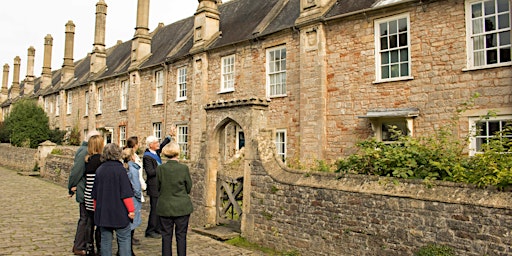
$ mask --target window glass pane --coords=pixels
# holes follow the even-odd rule
[[[404,18],[403,18],[399,20],[399,32],[406,32],[407,30],[407,20]]]
[[[399,46],[407,46],[407,33],[401,33],[399,36]]]
[[[481,3],[475,3],[477,4],[473,4],[471,8],[472,8],[472,18],[481,17],[482,15],[482,7]]]
[[[398,45],[398,39],[397,35],[391,35],[389,38],[390,49],[391,48],[396,48]]]
[[[381,54],[381,64],[389,64],[389,52],[384,52],[382,53]]]
[[[485,15],[487,15],[494,14],[495,12],[495,1],[493,0],[489,1],[485,1],[484,4]]]
[[[382,79],[390,78],[389,77],[389,66],[382,66],[381,70],[381,74],[383,75],[381,75]]]
[[[392,20],[394,21],[390,21],[389,24],[390,35],[395,34],[398,32],[398,27],[397,29],[398,23],[397,25],[397,20]]]
[[[474,64],[475,66],[479,66],[484,65],[485,56],[483,51],[478,51],[480,52],[475,52],[474,55]]]
[[[500,51],[500,62],[507,62],[511,61],[511,48],[509,47],[505,47],[507,48],[501,48]]]
[[[496,34],[488,34],[484,37],[486,38],[485,42],[486,40],[486,48],[496,47],[497,45]]]
[[[397,63],[399,58],[398,55],[398,51],[396,50],[394,51],[392,51],[390,52],[391,56],[391,63]]]
[[[477,123],[476,127],[477,131],[477,135],[483,136],[487,135],[487,123],[485,122],[480,122],[478,123]]]
[[[388,46],[387,37],[381,37],[380,40],[380,49],[383,50],[388,49]]]
[[[473,38],[473,49],[475,50],[479,50],[484,49],[484,36],[478,36]]]
[[[408,59],[408,50],[406,49],[401,49],[400,52],[400,61],[403,62],[407,61]]]
[[[379,25],[380,29],[380,36],[384,36],[388,34],[387,25],[387,23],[382,23]]]
[[[488,50],[486,51],[487,57],[487,64],[493,64],[497,63],[497,50],[495,49],[491,49],[493,50]]]
[[[396,65],[392,65],[391,68],[391,77],[398,77],[399,75],[399,65],[395,64]]]
[[[498,16],[498,29],[510,28],[510,17],[509,13],[507,13]]]
[[[510,31],[505,32],[499,33],[499,45],[502,46],[506,45],[510,45],[511,41],[510,40]]]
[[[281,59],[286,59],[286,50],[285,49],[281,49]]]
[[[498,0],[498,5],[497,3],[498,8],[498,12],[508,12],[510,9],[508,0]]]
[[[488,124],[489,131],[488,134],[489,135],[493,136],[497,134],[495,133],[500,131],[500,121],[489,121]]]
[[[408,68],[408,64],[406,63],[402,64],[400,66],[400,75],[403,76],[408,76],[409,74]]]
[[[496,30],[496,23],[495,16],[491,16],[493,17],[486,17],[485,20],[485,32],[492,31]]]
[[[479,34],[483,32],[483,19],[476,19],[472,21],[473,30],[473,34]]]

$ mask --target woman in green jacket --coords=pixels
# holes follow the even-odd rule
[[[186,256],[186,238],[188,227],[189,217],[193,210],[192,202],[189,196],[192,186],[192,181],[190,175],[188,166],[178,162],[180,151],[179,145],[175,142],[171,142],[162,149],[162,154],[170,159],[167,162],[157,167],[157,180],[159,195],[158,202],[156,208],[156,214],[160,217],[162,241],[162,256],[168,256],[172,255],[172,242],[173,230],[176,234],[177,250],[178,256]]]

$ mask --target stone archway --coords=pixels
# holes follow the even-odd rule
[[[249,195],[251,190],[251,168],[250,163],[255,159],[257,151],[254,141],[259,131],[267,126],[267,118],[268,104],[266,100],[256,99],[247,100],[236,100],[228,102],[217,102],[206,105],[206,162],[205,189],[207,224],[212,225],[226,224],[223,214],[232,213],[234,218],[229,219],[230,224],[238,224],[239,231],[244,233],[245,223],[245,218],[250,212],[250,197],[241,195]],[[232,187],[231,210],[227,193],[223,195],[231,185]],[[238,209],[233,203],[237,198],[242,199]],[[242,186],[244,191],[237,195],[237,190]]]

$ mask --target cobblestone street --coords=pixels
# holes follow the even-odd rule
[[[23,255],[46,255],[50,256],[61,255],[74,255],[71,251],[78,218],[78,205],[74,199],[67,196],[67,189],[59,185],[35,177],[20,175],[16,171],[0,167],[0,204],[2,208],[0,215],[0,256]],[[261,255],[261,254],[226,244],[208,237],[190,231],[187,238],[188,246],[187,255],[193,256],[202,255],[220,255],[224,256],[245,255]],[[136,231],[136,237],[141,240],[141,245],[134,246],[134,251],[137,256],[146,255],[161,255],[161,239],[144,238],[144,231],[147,221],[147,212],[143,211],[143,224]],[[173,254],[177,253],[174,248]]]

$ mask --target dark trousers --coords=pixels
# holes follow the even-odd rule
[[[85,203],[79,203],[79,218],[77,226],[76,233],[74,241],[74,249],[79,250],[85,250],[87,241],[86,236],[87,211],[85,207]]]
[[[85,236],[87,245],[91,247],[86,249],[89,249],[87,250],[94,249],[94,242],[96,242],[96,247],[98,252],[100,251],[101,245],[101,235],[99,227],[96,226],[94,222],[94,211],[91,211],[87,210],[86,232]]]
[[[156,216],[156,207],[158,199],[158,197],[156,196],[150,196],[150,211],[148,219],[148,224],[145,233],[146,235],[150,235],[152,233],[156,233],[160,234],[160,222],[158,216],[157,214]]]
[[[184,215],[186,216],[172,217],[160,217],[161,226],[162,242],[162,256],[172,256],[172,246],[173,230],[176,234],[177,252],[177,256],[186,256],[186,249],[187,243],[186,239],[188,228],[189,219],[190,215]]]

